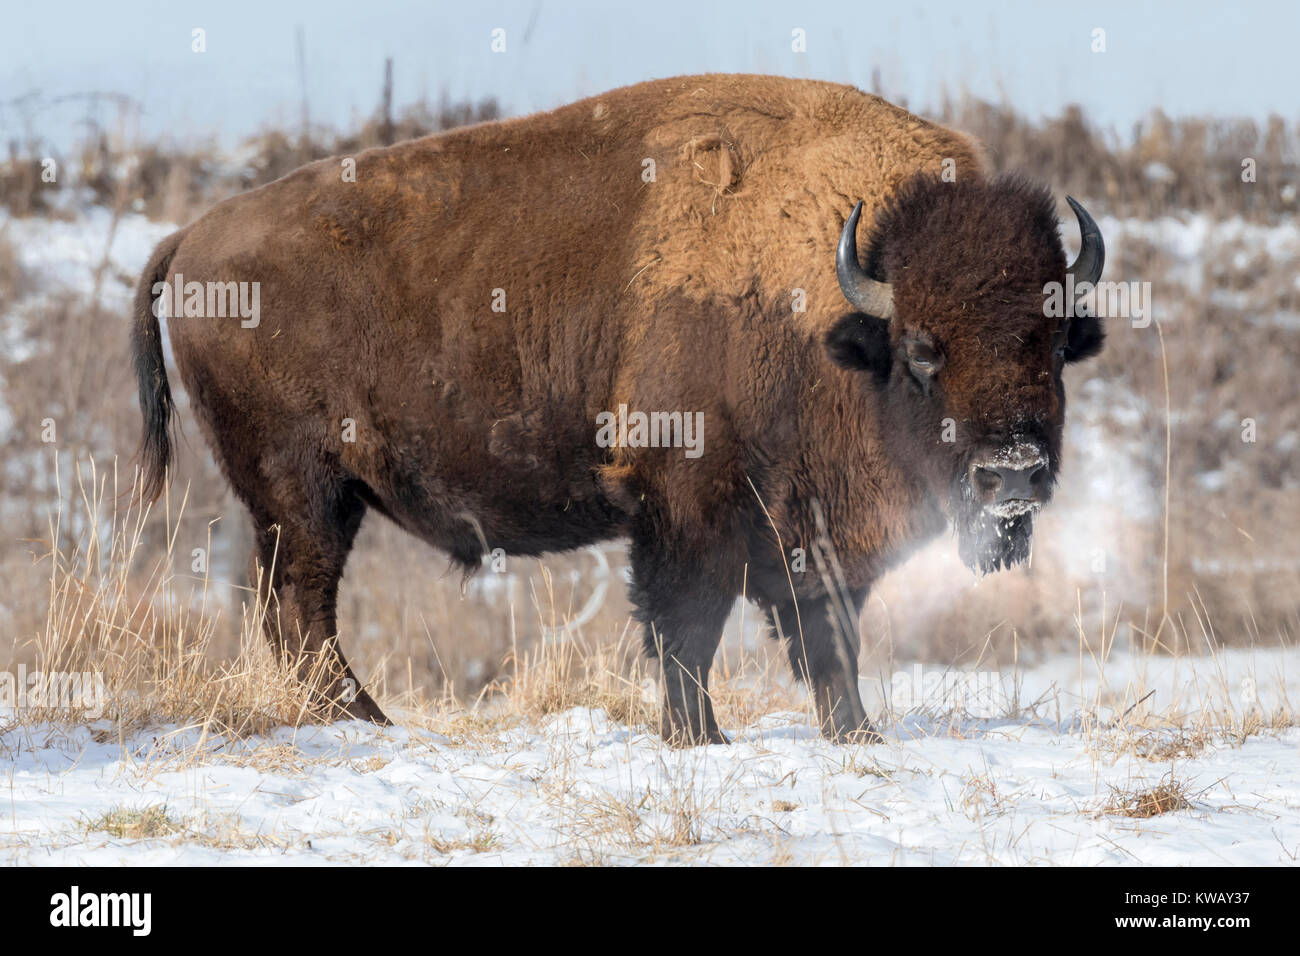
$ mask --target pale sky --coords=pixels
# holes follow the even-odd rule
[[[294,35],[303,28],[307,93],[313,120],[338,127],[371,112],[377,103],[384,57],[394,57],[397,107],[421,97],[496,97],[508,113],[532,112],[642,79],[706,71],[759,72],[845,81],[867,88],[878,68],[886,94],[922,112],[948,91],[1008,102],[1033,117],[1056,112],[1067,102],[1080,102],[1094,119],[1123,132],[1155,106],[1174,116],[1200,114],[1300,119],[1300,2],[1237,4],[1220,0],[1096,2],[1052,5],[1036,0],[897,3],[650,0],[638,3],[538,0],[463,2],[402,0],[165,2],[161,0],[69,0],[56,6],[0,0],[0,145],[31,130],[61,142],[74,136],[87,113],[83,92],[124,93],[142,105],[142,132],[186,141],[217,136],[226,145],[271,123],[297,127],[301,95]],[[206,30],[206,53],[191,52],[191,30]],[[492,53],[492,29],[505,29],[506,53]],[[807,53],[792,52],[792,30],[806,31]],[[1092,52],[1097,28],[1105,31],[1105,52]],[[40,108],[15,102],[31,92],[39,95]]]

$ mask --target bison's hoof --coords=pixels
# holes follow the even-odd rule
[[[355,696],[346,694],[328,695],[317,707],[313,708],[315,714],[323,721],[329,723],[350,719],[367,721],[380,726],[390,726],[392,722],[363,688]]]
[[[884,743],[884,737],[868,722],[867,724],[857,729],[841,730],[834,728],[823,729],[823,735],[829,740],[840,745],[861,744],[872,745]]]
[[[344,708],[350,718],[368,721],[380,726],[391,726],[392,722],[377,704],[369,699],[366,704],[360,707],[356,706],[357,702]]]
[[[684,748],[716,744],[726,745],[732,742],[711,720],[702,728],[697,724],[665,717],[661,724],[660,733],[665,742],[675,748]]]
[[[727,745],[732,742],[725,734],[716,729],[700,734],[691,734],[684,732],[665,732],[660,735],[672,748],[683,749],[692,747],[718,744]]]
[[[846,704],[835,708],[829,715],[823,716],[820,730],[825,738],[837,744],[878,744],[883,742],[883,738],[859,707],[853,707]]]

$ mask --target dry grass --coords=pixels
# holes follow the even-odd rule
[[[118,806],[83,824],[84,841],[91,844],[98,838],[130,841],[153,840],[172,846],[192,845],[215,850],[248,850],[271,849],[280,851],[299,845],[300,841],[283,839],[271,834],[257,834],[248,831],[241,819],[234,815],[205,813],[182,819],[176,818],[165,805],[157,804],[143,807]]]
[[[538,718],[580,707],[604,710],[613,720],[641,729],[657,729],[659,719],[658,700],[649,666],[642,657],[639,639],[633,633],[630,640],[627,634],[615,643],[590,645],[579,636],[546,642],[510,661],[512,674],[499,685],[499,691],[511,700],[513,708],[526,717]]]
[[[1194,809],[1193,796],[1184,782],[1169,776],[1154,787],[1141,787],[1132,791],[1113,787],[1110,799],[1103,809],[1103,813],[1135,818],[1146,818],[1183,810]]]
[[[418,100],[387,121],[378,113],[354,130],[341,132],[318,127],[294,135],[272,127],[240,144],[238,163],[227,157],[215,163],[212,143],[187,148],[136,141],[132,131],[136,128],[134,104],[121,102],[110,127],[102,125],[92,114],[86,121],[89,133],[67,153],[39,137],[9,143],[8,155],[0,163],[0,204],[15,216],[60,215],[61,191],[75,186],[87,190],[95,204],[127,208],[167,222],[188,223],[217,201],[276,180],[303,164],[331,156],[354,155],[366,149],[500,117],[500,107],[494,99],[452,102],[445,96],[437,102]],[[43,163],[53,159],[58,174],[53,182],[42,179]]]
[[[270,654],[261,635],[265,606],[246,606],[238,622],[239,652],[224,661],[209,652],[221,622],[220,610],[208,607],[208,576],[181,573],[185,557],[176,551],[175,523],[156,515],[169,533],[164,550],[156,556],[143,546],[153,515],[136,500],[118,474],[99,474],[91,463],[76,472],[77,486],[61,496],[36,561],[48,607],[42,630],[14,647],[14,659],[23,659],[42,672],[100,673],[105,681],[107,709],[103,716],[125,730],[161,723],[198,724],[214,733],[239,737],[265,733],[276,726],[301,722],[308,712],[307,698],[298,681]],[[31,708],[26,712],[32,721],[61,723],[73,717],[61,709]]]
[[[165,837],[180,832],[183,828],[181,824],[169,816],[165,805],[153,805],[142,808],[119,807],[106,812],[103,816],[87,823],[85,828],[89,832],[96,831],[105,833],[114,838],[135,840]]]
[[[1097,128],[1078,106],[1036,122],[1005,106],[966,97],[943,102],[932,118],[975,135],[987,146],[996,168],[1029,171],[1071,193],[1102,199],[1115,213],[1143,217],[1157,216],[1172,208],[1276,222],[1294,214],[1299,206],[1294,184],[1300,171],[1300,127],[1276,115],[1261,124],[1249,119],[1170,118],[1156,110],[1126,134]],[[185,223],[214,202],[281,177],[303,163],[334,155],[353,155],[365,149],[502,116],[501,106],[494,100],[452,102],[444,96],[439,102],[417,101],[386,121],[380,108],[355,130],[338,131],[315,127],[304,133],[270,128],[241,144],[239,164],[214,162],[211,143],[189,148],[130,142],[135,106],[122,101],[110,127],[89,114],[85,139],[67,155],[38,136],[9,143],[8,155],[0,163],[0,203],[18,216],[57,214],[59,191],[75,184],[88,188],[98,203],[109,204],[123,196],[129,207],[168,221]],[[1256,183],[1242,183],[1242,160],[1253,157],[1260,172]],[[57,160],[60,175],[54,183],[41,181],[42,161]]]
[[[494,849],[500,842],[498,835],[488,829],[479,830],[468,836],[456,838],[444,838],[436,834],[426,833],[426,840],[429,846],[439,854],[450,854],[465,850],[475,853],[482,853]]]
[[[1033,122],[1008,107],[965,96],[942,104],[935,119],[973,134],[986,145],[996,169],[1028,171],[1074,195],[1101,199],[1115,214],[1149,218],[1175,209],[1204,211],[1219,217],[1239,215],[1262,221],[1282,221],[1297,210],[1296,177],[1300,127],[1274,115],[1263,124],[1244,118],[1170,118],[1157,109],[1125,134],[1096,127],[1078,105],[1066,108],[1060,115]],[[1242,183],[1242,160],[1253,157],[1262,173],[1256,183]]]
[[[100,473],[91,460],[75,470],[73,487],[58,486],[58,503],[41,538],[33,540],[34,575],[47,610],[39,631],[13,644],[8,667],[23,663],[30,671],[102,674],[107,695],[102,719],[112,723],[118,736],[158,724],[200,729],[215,737],[246,738],[311,721],[307,694],[291,668],[271,655],[263,634],[263,620],[275,610],[252,602],[253,589],[240,589],[244,601],[235,615],[212,597],[216,585],[209,573],[190,570],[191,551],[179,541],[187,501],[167,497],[154,509],[142,507],[119,472]],[[467,699],[456,696],[450,680],[436,696],[413,687],[393,693],[382,679],[371,683],[386,706],[413,721],[462,742],[489,740],[506,727],[584,707],[605,712],[613,720],[651,733],[658,729],[659,707],[654,664],[642,658],[640,638],[626,613],[610,636],[602,640],[572,628],[551,631],[552,622],[566,619],[555,587],[544,587],[530,609],[509,602],[504,615],[514,621],[535,614],[528,644],[507,641],[500,660],[492,662],[492,680]],[[718,712],[728,723],[745,724],[774,709],[799,709],[807,706],[789,678],[775,679],[778,654],[760,653],[720,661],[715,685]],[[303,756],[286,743],[259,749],[255,760],[266,769],[302,768]],[[22,715],[23,723],[76,726],[83,718],[58,707],[29,707]],[[159,743],[154,759],[175,758]],[[217,758],[229,762],[252,759],[235,753]],[[147,546],[154,535],[162,539],[161,551]]]

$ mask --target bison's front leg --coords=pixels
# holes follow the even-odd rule
[[[833,600],[825,599],[800,599],[797,608],[793,601],[773,605],[769,610],[778,635],[784,641],[795,676],[807,684],[813,698],[822,734],[832,741],[877,743],[883,740],[867,716],[858,690],[857,661],[859,647],[857,617],[866,593],[861,590]]]
[[[729,743],[718,727],[709,693],[709,671],[736,591],[723,572],[723,562],[707,568],[685,561],[663,549],[657,542],[633,540],[632,554],[632,597],[643,625],[646,653],[660,662],[664,699],[661,726],[662,737],[674,746]]]

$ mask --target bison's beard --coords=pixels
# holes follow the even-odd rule
[[[962,561],[976,573],[983,574],[1011,567],[1028,559],[1032,534],[1032,512],[1007,518],[995,516],[982,510],[967,507],[959,517],[957,523],[958,550]]]

